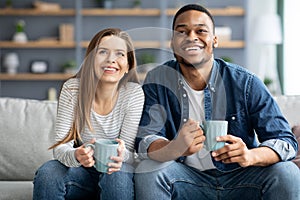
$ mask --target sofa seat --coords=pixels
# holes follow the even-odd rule
[[[23,200],[32,199],[33,180],[35,171],[37,170],[39,166],[48,160],[53,159],[52,152],[48,150],[48,147],[52,145],[54,141],[54,131],[56,116],[57,102],[51,101],[44,101],[27,99],[5,98],[0,98],[0,136],[1,140],[0,151],[0,200]]]

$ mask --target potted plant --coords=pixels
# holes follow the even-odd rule
[[[6,0],[5,4],[5,8],[12,8],[12,0]]]
[[[141,4],[141,0],[133,0],[133,8],[140,8]]]
[[[77,65],[75,60],[68,60],[70,61],[66,61],[62,66],[62,69],[64,73],[75,74],[77,71]]]
[[[113,0],[97,0],[97,2],[102,3],[103,8],[108,9],[112,9],[113,7]]]
[[[16,31],[14,35],[13,36],[13,41],[22,43],[26,43],[28,41],[27,36],[25,32],[25,25],[26,25],[24,20],[18,20],[16,24]]]

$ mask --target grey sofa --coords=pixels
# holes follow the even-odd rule
[[[24,99],[4,98],[0,98],[0,183],[0,200],[28,200],[32,199],[33,179],[36,169],[42,164],[48,160],[52,159],[52,151],[47,150],[49,146],[53,143],[54,137],[54,130],[56,115],[57,103],[55,102]],[[300,108],[300,96],[282,96],[276,98],[283,112],[292,126],[300,123],[300,118],[299,114]]]
[[[4,98],[0,98],[0,180],[0,200],[27,200],[32,199],[32,193],[33,185],[32,181],[36,170],[41,164],[48,160],[52,159],[52,151],[47,150],[49,146],[53,143],[54,135],[54,131],[57,103],[55,102],[24,99]]]

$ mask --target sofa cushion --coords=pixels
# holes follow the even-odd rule
[[[52,151],[48,150],[48,147],[54,142],[54,128],[55,124],[57,103],[52,101],[44,101],[27,99],[7,98],[0,98],[0,159],[1,163],[0,168],[0,180],[20,181],[21,180],[32,180],[36,169],[43,163],[48,160],[52,159]]]
[[[299,124],[300,120],[299,116],[300,106],[300,95],[283,95],[281,96],[276,96],[275,99],[277,102],[284,116],[285,116],[289,123],[292,128],[295,125]]]
[[[300,145],[300,125],[297,125],[293,127],[292,130],[295,135],[299,145]],[[300,147],[298,150],[298,153],[296,157],[293,161],[296,163],[299,168],[300,168]]]
[[[285,116],[289,123],[292,128],[293,126],[293,131],[297,139],[299,146],[300,144],[300,126],[299,129],[294,126],[296,126],[300,124],[300,118],[299,114],[300,108],[300,95],[282,95],[284,96],[279,96],[275,97],[275,99],[277,102],[284,116]],[[300,169],[300,147],[298,150],[297,157],[293,160],[298,166]]]

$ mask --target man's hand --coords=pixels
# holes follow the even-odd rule
[[[266,166],[277,162],[280,160],[277,154],[271,149],[267,147],[260,147],[252,149],[249,150],[246,145],[241,138],[231,135],[225,135],[227,136],[223,136],[217,137],[217,141],[222,141],[228,143],[224,147],[212,152],[212,155],[216,161],[221,161],[224,163],[238,163],[241,167],[256,166]]]
[[[205,137],[203,132],[199,125],[199,122],[189,119],[182,127],[179,132],[176,138],[170,141],[161,139],[155,140],[157,141],[152,142],[148,149],[148,155],[151,159],[156,160],[162,162],[168,161],[175,160],[181,156],[186,156],[191,155],[197,152],[203,148],[204,144]]]
[[[188,156],[193,154],[197,152],[203,148],[204,144],[203,145],[205,138],[203,131],[200,127],[198,122],[191,119],[189,119],[183,126],[179,132],[178,137],[174,140],[174,144],[181,153],[182,156]]]

